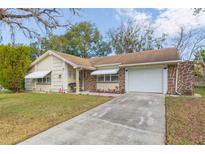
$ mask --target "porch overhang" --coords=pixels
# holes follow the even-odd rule
[[[119,70],[120,69],[104,69],[102,70],[97,70],[92,72],[91,75],[100,75],[113,74],[117,74]]]

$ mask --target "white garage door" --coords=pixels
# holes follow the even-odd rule
[[[162,93],[163,91],[163,69],[161,68],[145,68],[141,69],[130,69],[128,70],[127,91],[145,92],[149,92]]]

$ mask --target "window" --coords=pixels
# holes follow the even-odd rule
[[[105,75],[105,82],[110,82],[110,75]]]
[[[98,76],[97,77],[97,82],[104,82],[104,75],[100,75]]]
[[[118,75],[111,75],[111,81],[114,82],[118,82]]]
[[[118,74],[110,75],[111,74],[107,75],[98,75],[97,78],[97,82],[118,82]]]
[[[37,84],[51,84],[51,73],[46,76],[47,77],[37,79]]]
[[[38,79],[37,80],[38,83],[42,83],[42,79],[40,78]]]

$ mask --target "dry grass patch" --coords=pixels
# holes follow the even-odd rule
[[[190,97],[167,97],[166,100],[166,106],[167,118],[166,116],[167,124],[167,144],[205,144],[205,97],[198,98]]]
[[[0,94],[0,144],[15,144],[43,131],[53,126],[71,118],[80,114],[90,109],[108,101],[112,98],[110,97],[95,96],[83,95],[61,94],[48,94],[26,93],[20,93],[18,94]]]

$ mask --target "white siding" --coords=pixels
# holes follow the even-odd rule
[[[35,80],[29,79],[25,79],[25,89],[29,91],[35,90]],[[34,67],[33,67],[29,70],[28,74],[36,70],[35,69]]]
[[[25,79],[25,89],[29,91],[31,91],[35,89],[35,81],[31,79]]]
[[[25,82],[25,86],[26,90],[41,91],[52,91],[57,92],[61,89],[67,90],[68,86],[68,81],[70,81],[68,72],[71,70],[72,71],[73,71],[73,67],[65,63],[65,62],[54,56],[50,55],[51,56],[48,56],[44,59],[38,63],[32,68],[30,69],[29,73],[36,71],[49,70],[51,70],[51,84],[49,85],[37,84],[36,80],[34,79],[26,79]]]
[[[58,91],[63,88],[63,84],[64,80],[63,79],[64,63],[63,61],[53,56],[52,62],[53,60],[52,69],[52,75],[51,79],[52,87],[52,91]]]

